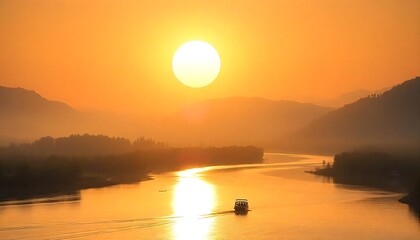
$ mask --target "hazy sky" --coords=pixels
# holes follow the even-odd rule
[[[345,92],[363,88],[375,90],[387,87],[420,74],[420,0],[308,0],[246,1],[198,1],[176,0],[171,1],[109,0],[0,0],[0,85],[33,89],[49,99],[59,100],[81,109],[96,109],[117,112],[139,112],[157,109],[170,109],[177,105],[208,98],[235,96],[258,96],[270,99],[288,99],[300,101],[314,101],[330,98]],[[222,63],[220,75],[212,85],[201,89],[188,88],[177,81],[172,72],[171,61],[176,48],[190,40],[204,40],[212,44],[219,52]]]

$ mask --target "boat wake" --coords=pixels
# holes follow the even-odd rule
[[[188,219],[189,220],[193,219],[198,221],[202,219],[206,219],[226,216],[227,215],[235,214],[235,211],[222,211],[190,216],[168,216],[149,218],[118,219],[106,221],[78,222],[69,222],[34,225],[0,228],[0,233],[4,233],[7,232],[10,237],[1,238],[5,240],[16,240],[29,238],[34,239],[55,240],[68,239],[91,238],[97,236],[111,234],[119,232],[136,230],[140,229],[157,227],[175,224],[178,222]],[[25,237],[20,237],[19,231],[25,231]],[[51,230],[54,230],[54,236],[51,236]],[[75,229],[79,229],[76,232]]]

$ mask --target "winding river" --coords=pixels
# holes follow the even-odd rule
[[[304,171],[319,166],[323,160],[332,161],[331,157],[266,153],[263,164],[206,167],[155,175],[153,180],[132,184],[84,190],[76,194],[19,201],[2,202],[0,206],[0,240],[21,239],[171,239],[356,239],[420,239],[420,223],[418,217],[413,214],[406,205],[399,203],[400,194],[362,187],[336,184],[326,178],[303,173]],[[236,215],[232,210],[235,198],[248,198],[251,211],[244,215]]]

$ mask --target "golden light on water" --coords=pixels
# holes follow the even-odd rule
[[[176,221],[173,227],[173,234],[175,239],[207,239],[208,235],[211,231],[212,226],[214,219],[209,216],[214,210],[216,198],[215,190],[213,185],[200,178],[200,172],[205,171],[205,168],[197,168],[179,172],[178,173],[179,181],[175,187],[172,205],[174,214]]]

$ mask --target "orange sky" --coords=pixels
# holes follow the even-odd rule
[[[33,89],[48,98],[65,102],[76,108],[135,113],[152,110],[169,110],[178,105],[209,98],[236,96],[258,96],[270,99],[288,99],[300,101],[318,101],[360,88],[375,90],[387,87],[420,74],[420,0],[342,0],[214,1],[175,0],[171,1],[105,0],[0,0],[0,85]],[[210,42],[219,52],[222,62],[221,73],[214,83],[202,89],[188,88],[176,80],[171,69],[172,55],[181,44],[190,40],[202,40]]]

